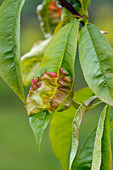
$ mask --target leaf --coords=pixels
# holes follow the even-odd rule
[[[23,56],[22,55],[21,62],[22,71],[23,81],[24,85],[27,86],[32,82],[30,81],[34,78],[37,68],[38,68],[41,61],[43,57],[45,50],[52,38],[49,38],[49,39],[42,41],[36,44],[32,47],[31,51],[27,53]]]
[[[85,87],[85,88],[79,90],[74,93],[73,101],[77,102],[78,103],[82,103],[86,100],[92,96],[94,96],[94,94],[90,88],[89,87]]]
[[[96,129],[94,129],[89,135],[86,139],[82,146],[78,152],[76,156],[75,163],[76,161],[75,168],[75,169],[84,170],[82,169],[86,170],[90,170],[91,169],[92,159],[94,145],[96,133]]]
[[[57,25],[59,23],[61,19],[62,8],[61,8],[57,6],[55,1],[53,0],[44,0],[42,5],[39,5],[37,9],[37,11],[40,22],[41,27],[44,34],[45,38],[47,38],[52,36]]]
[[[91,103],[87,108],[86,112],[87,111],[88,111],[95,107],[99,104],[103,102],[102,101],[98,99],[95,95],[91,90],[89,87],[85,87],[85,88],[79,90],[74,93],[73,102],[72,103],[73,107],[78,109],[78,105],[79,107],[81,103],[82,104],[84,105],[85,100],[86,101],[91,97],[95,97],[95,100],[92,102]]]
[[[95,128],[86,139],[84,143],[78,152],[76,156],[75,161],[74,169],[75,169],[84,170],[82,169],[90,170],[91,168],[92,160],[93,156],[93,152],[95,140],[96,133],[97,133]],[[110,169],[109,167],[111,164],[111,159],[110,142],[110,136],[109,119],[109,115],[110,107],[108,106],[106,106],[106,117],[104,122],[103,135],[101,139],[102,149],[102,163],[101,165],[102,169],[108,169],[106,170]],[[98,125],[97,132],[99,128],[99,127]],[[103,122],[100,122],[100,126],[101,124]]]
[[[69,170],[71,170],[72,165],[77,152],[79,141],[79,130],[82,118],[84,113],[85,113],[86,107],[85,108],[82,104],[78,109],[73,120],[73,124],[72,139],[72,144],[70,156],[69,166]]]
[[[68,170],[68,162],[70,149],[72,133],[72,123],[74,115],[76,110],[71,106],[68,110],[61,112],[56,112],[54,115],[50,124],[50,134],[49,132],[51,144],[54,152],[57,157],[60,161],[64,170]]]
[[[92,24],[88,24],[82,28],[80,35],[79,45],[80,45],[79,49],[80,57],[80,61],[83,72],[85,79],[88,84],[88,85],[96,95],[99,98],[104,102],[109,104],[112,105],[113,105],[113,51],[111,47],[105,37],[103,36],[98,28]]]
[[[89,105],[91,108],[91,103],[92,105],[96,98],[95,96],[94,96],[88,99],[88,100],[84,102],[84,106],[82,103],[80,106],[76,112],[76,113],[73,120],[73,125],[72,140],[72,145],[71,149],[70,158],[69,169],[71,170],[73,166],[74,160],[77,153],[79,141],[79,130],[84,113],[88,110],[87,109]]]
[[[102,140],[102,161],[101,165],[100,170],[106,170],[104,169],[108,170],[111,170],[111,149],[110,134],[110,111],[111,107],[109,105],[106,110],[106,116],[104,124],[104,130]]]
[[[68,24],[61,29],[60,30],[54,37],[48,46],[45,52],[44,57],[40,65],[39,66],[35,76],[36,78],[32,81],[31,86],[27,100],[26,105],[27,111],[29,115],[32,114],[37,113],[40,109],[43,110],[47,110],[51,112],[55,111],[68,95],[67,102],[69,103],[64,103],[64,107],[68,108],[70,106],[72,99],[73,95],[71,94],[74,80],[74,65],[77,46],[77,39],[78,35],[79,23],[78,21],[75,21]]]
[[[107,119],[109,119],[109,113],[110,109],[108,105],[106,105],[103,110],[100,117],[97,128],[95,140],[93,154],[92,163],[91,170],[100,169],[101,164],[101,160],[102,162],[104,158],[104,160],[107,158],[108,161],[108,158],[106,157],[107,156],[105,155],[109,153],[104,154],[106,153],[104,151],[107,149],[103,148],[107,145],[103,142],[107,141],[105,140],[109,140],[108,130],[109,126],[107,124],[109,124],[108,122],[104,125],[104,122],[105,124],[107,120],[108,121]],[[108,147],[107,151],[109,150],[109,146],[106,147]],[[105,126],[105,130],[104,132],[104,127]],[[106,139],[106,135],[107,135],[107,139]],[[108,145],[109,141],[107,143]],[[103,163],[102,163],[103,165],[105,164]]]
[[[20,66],[20,14],[22,7],[24,3],[24,0],[5,0],[0,7],[0,75],[9,86],[20,98],[23,102],[25,101],[24,92],[23,88],[22,81]]]
[[[90,0],[80,0],[82,6],[84,10],[85,12],[90,4]]]
[[[70,22],[75,20],[75,16],[73,15],[69,16],[65,18],[64,16],[64,19],[60,22],[59,23],[55,29],[54,34],[54,35],[65,25]],[[64,7],[63,11],[65,9]]]
[[[47,126],[51,118],[52,114],[50,114],[45,111],[46,112],[42,111],[44,112],[41,112],[37,114],[33,115],[30,117],[29,118],[29,122],[35,136],[36,141],[38,148],[39,152],[40,151],[40,147],[43,134],[43,133]]]

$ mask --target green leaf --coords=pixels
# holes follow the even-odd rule
[[[85,79],[89,86],[99,99],[100,98],[103,102],[107,103],[111,105],[113,105],[113,51],[111,47],[105,37],[103,36],[98,28],[92,24],[89,24],[85,26],[81,30],[79,43],[80,45],[79,51],[80,55],[80,61],[83,72]]]
[[[75,161],[76,164],[74,165],[74,169],[85,170],[90,170],[91,168],[92,160],[93,156],[93,152],[95,140],[96,133],[99,133],[95,131],[97,130],[95,128],[86,139],[84,143],[78,152],[76,156]],[[101,143],[102,147],[101,145],[102,151],[101,149],[102,157],[102,161],[100,170],[101,169],[105,169],[110,170],[111,168],[110,169],[111,163],[111,156],[110,139],[110,130],[109,117],[110,107],[108,106],[106,106],[106,117],[104,122],[103,135],[101,139]],[[98,131],[101,124],[102,123],[101,121],[99,126],[99,123],[98,126],[97,131]],[[101,116],[100,120],[102,118]],[[95,167],[94,169],[96,169]],[[97,140],[97,137],[96,138]]]
[[[110,120],[110,129],[112,129],[113,127],[113,113],[111,108]]]
[[[104,169],[108,170],[111,170],[111,149],[110,134],[110,111],[111,107],[109,105],[106,110],[106,116],[104,124],[104,130],[102,140],[102,161],[101,165],[100,170],[106,170]]]
[[[90,4],[90,0],[80,0],[82,6],[84,10],[85,12]]]
[[[94,94],[90,88],[89,87],[85,87],[85,88],[79,90],[74,93],[73,101],[74,101],[78,103],[82,103],[92,96],[94,96]]]
[[[23,82],[25,86],[27,86],[32,82],[30,81],[34,78],[37,68],[38,68],[41,61],[43,57],[45,50],[52,38],[49,38],[49,39],[42,41],[34,45],[30,51],[31,52],[26,53],[21,59],[22,74],[23,78]]]
[[[45,38],[47,38],[53,35],[55,29],[58,23],[60,22],[61,18],[62,8],[61,8],[57,6],[55,1],[53,0],[44,0],[43,3],[44,4],[42,4],[37,7],[37,11],[40,22],[41,27],[44,34]]]
[[[89,135],[86,139],[84,143],[78,152],[76,156],[75,162],[76,162],[74,169],[83,170],[89,170],[91,169],[92,159],[94,145],[96,133],[96,129],[94,129]]]
[[[58,32],[51,41],[46,49],[43,60],[42,61],[39,66],[35,76],[37,78],[32,81],[32,83],[31,88],[29,92],[29,94],[27,98],[27,104],[26,102],[27,110],[29,115],[35,113],[36,113],[41,109],[47,110],[50,112],[55,111],[63,101],[64,103],[63,107],[67,107],[71,105],[72,97],[73,97],[71,93],[73,91],[74,77],[74,65],[77,46],[77,42],[79,25],[79,21],[75,21],[66,25],[61,29]],[[68,96],[67,100],[69,101],[68,106],[66,106],[66,104],[63,100]],[[63,79],[66,78],[65,80]]]
[[[63,112],[56,112],[54,115],[50,124],[50,138],[52,147],[55,154],[60,161],[64,170],[68,170],[68,166],[69,166],[68,164],[70,148],[72,135],[72,124],[74,115],[76,111],[71,105],[70,109],[67,110]]]
[[[79,141],[79,130],[84,113],[88,110],[87,109],[89,105],[91,108],[91,103],[92,105],[96,98],[95,96],[94,96],[88,99],[88,100],[83,103],[85,104],[81,104],[77,111],[76,112],[76,113],[73,120],[73,125],[72,140],[72,145],[71,149],[70,158],[69,169],[71,170],[73,166],[74,160],[77,153]]]
[[[37,71],[37,73],[36,75],[38,76],[46,71],[55,72],[59,73],[59,68],[61,67],[68,72],[71,78],[73,78],[74,73],[73,68],[74,70],[74,64],[76,52],[77,46],[78,33],[79,25],[79,21],[75,20],[77,21],[71,22],[67,24],[61,29],[59,31],[52,40],[48,46],[48,47],[45,52],[44,57]]]
[[[22,7],[24,3],[24,0],[5,0],[0,7],[0,75],[9,86],[20,98],[23,102],[25,101],[24,92],[23,88],[22,81],[20,66],[20,14]]]
[[[51,118],[52,114],[50,114],[45,111],[41,112],[38,112],[40,113],[33,115],[30,117],[29,118],[29,122],[35,136],[36,141],[38,148],[39,152],[40,151],[40,147],[43,134],[43,133],[47,126]]]
[[[109,145],[107,146],[108,148],[107,150],[108,152],[105,154],[105,152],[103,152],[107,149],[104,148],[106,145],[107,144],[103,143],[107,141],[105,140],[109,140],[108,130],[109,126],[108,124],[109,114],[110,109],[108,105],[106,105],[103,110],[100,117],[97,128],[95,140],[93,154],[92,163],[91,170],[100,169],[101,163],[103,160],[107,159],[109,164],[108,156],[107,158],[106,154],[110,155],[108,154],[109,150]],[[104,164],[105,163],[102,163],[102,167]],[[104,129],[104,125],[105,127],[105,132]],[[109,141],[106,143],[109,144],[109,142]],[[104,123],[108,122],[107,123],[107,124]],[[109,167],[108,168],[109,170]]]

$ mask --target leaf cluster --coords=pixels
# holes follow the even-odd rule
[[[50,138],[52,147],[54,152],[61,163],[64,170],[79,170],[86,169],[111,170],[111,155],[110,130],[113,126],[113,122],[112,115],[110,115],[110,110],[113,103],[113,50],[109,43],[102,33],[107,33],[100,30],[93,24],[89,23],[87,9],[90,3],[90,0],[57,0],[57,2],[53,0],[44,0],[42,4],[37,7],[38,16],[40,21],[41,27],[45,37],[45,40],[37,43],[32,47],[31,51],[20,58],[20,15],[24,0],[4,0],[4,1],[0,8],[0,75],[12,89],[20,98],[24,103],[25,101],[23,86],[27,86],[31,84],[29,93],[26,99],[25,105],[29,116],[29,123],[34,133],[39,151],[44,130],[50,122]],[[104,107],[100,115],[97,127],[92,131],[86,139],[81,148],[79,150],[79,131],[84,114],[88,111],[100,104],[100,103],[104,103]],[[74,73],[75,61],[77,49],[79,50],[79,58],[84,77],[87,83],[88,87],[82,89],[75,92],[74,87],[75,82],[74,77]]]

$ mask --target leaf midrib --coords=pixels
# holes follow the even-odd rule
[[[50,100],[51,102],[51,100],[54,96],[55,95],[58,83],[57,82],[59,75],[59,70],[61,66],[65,53],[68,42],[68,41],[71,31],[72,30],[74,25],[76,21],[75,21],[71,27],[68,33],[67,38],[66,40],[64,49],[62,53],[61,61],[58,68],[57,74],[56,83],[55,81],[56,86],[53,93],[52,98],[51,96]],[[49,103],[50,106],[50,102]],[[69,91],[69,93],[70,93],[70,92]]]

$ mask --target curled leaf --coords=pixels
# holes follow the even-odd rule
[[[47,38],[53,35],[55,29],[58,23],[60,22],[61,18],[62,8],[57,6],[55,1],[54,0],[50,1],[52,0],[44,0],[43,3],[44,4],[42,4],[37,7],[37,11],[40,22],[41,27],[44,34],[45,38]]]
[[[36,114],[41,111],[46,110],[50,113],[58,109],[62,103],[62,107],[60,107],[60,110],[69,108],[71,104],[73,95],[74,69],[74,64],[76,52],[77,44],[77,39],[79,24],[78,20],[73,22],[68,24],[61,29],[52,40],[45,52],[44,58],[43,59],[38,69],[34,79],[33,79],[31,83],[31,87],[26,102],[26,108],[29,116],[33,114]],[[58,40],[62,37],[61,42],[60,40],[60,44]]]
[[[57,78],[57,73],[55,73],[47,71],[41,75],[42,76],[36,78],[32,80],[31,85],[30,92],[29,90],[29,95],[28,95],[26,103],[27,103],[27,107],[28,115],[34,114],[40,111],[40,109],[48,110],[50,112],[55,111],[58,107],[64,100],[67,95],[70,91],[72,84],[72,80],[66,72],[64,72],[64,70],[60,68],[59,76]],[[70,98],[69,97],[65,106],[65,109],[69,107],[72,100],[73,95],[70,100]],[[57,82],[57,86],[56,84]]]

